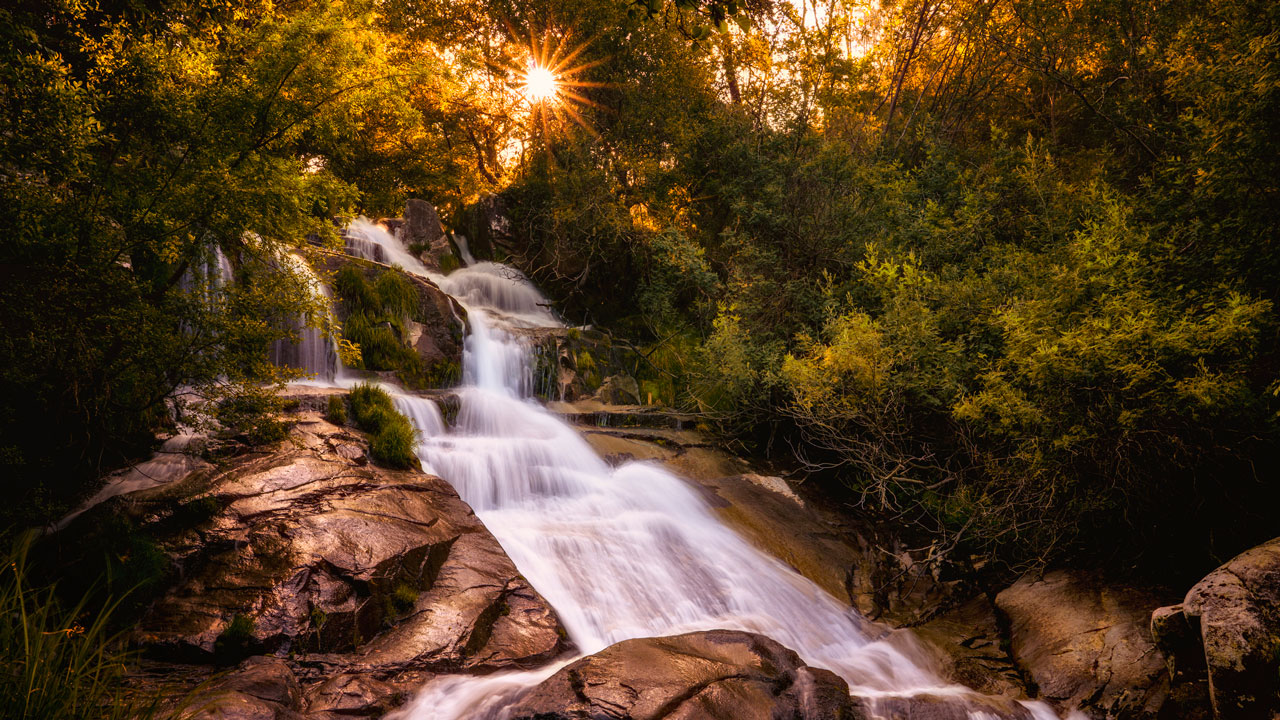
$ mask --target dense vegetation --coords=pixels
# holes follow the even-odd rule
[[[576,19],[578,31],[595,38],[581,62],[592,63],[588,132],[567,126],[504,193],[518,226],[512,248],[577,319],[586,318],[649,339],[646,389],[672,404],[687,405],[766,452],[790,453],[848,501],[941,532],[940,549],[981,553],[1014,567],[1054,560],[1133,562],[1191,574],[1274,532],[1277,407],[1277,163],[1280,159],[1280,9],[1273,3],[1227,0],[1199,3],[910,1],[870,7],[856,3],[783,3],[743,11],[753,21],[694,46],[651,26],[652,37],[625,24],[607,7]]]
[[[764,453],[792,454],[841,498],[942,533],[938,547],[992,556],[1013,567],[1050,560],[1186,560],[1187,572],[1274,531],[1279,253],[1275,243],[1280,210],[1280,7],[1260,0],[850,1],[409,0],[107,3],[22,3],[0,10],[0,211],[8,234],[0,252],[0,445],[13,511],[55,517],[92,478],[146,451],[185,397],[250,438],[272,438],[270,388],[292,376],[267,362],[266,347],[328,317],[283,254],[306,239],[336,243],[334,217],[396,213],[408,196],[429,197],[460,224],[466,204],[497,191],[515,224],[495,245],[550,291],[570,319],[601,324],[642,343],[642,394],[690,409]],[[431,382],[402,346],[408,299],[391,274],[374,280],[347,272],[336,288],[349,313],[345,331],[367,364]],[[535,108],[518,90],[526,62],[551,55],[565,84],[558,100]]]
[[[145,702],[120,698],[117,684],[131,655],[125,651],[121,636],[113,634],[110,623],[117,602],[89,611],[83,599],[74,607],[64,607],[53,587],[31,582],[28,560],[32,539],[29,535],[18,540],[0,556],[0,614],[15,621],[0,624],[0,705],[12,720],[47,718],[152,718],[155,709]]]
[[[345,264],[338,270],[334,279],[334,286],[340,305],[343,338],[360,350],[350,366],[359,369],[394,372],[407,387],[414,388],[447,386],[456,381],[459,370],[454,362],[440,361],[430,364],[408,344],[408,322],[427,322],[421,311],[419,292],[405,274],[364,269],[354,264]]]

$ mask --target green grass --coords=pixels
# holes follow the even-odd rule
[[[390,396],[378,386],[362,384],[353,388],[350,394],[352,414],[358,427],[370,434],[370,454],[374,460],[388,467],[404,469],[419,466],[414,449],[416,445],[416,432],[407,418],[395,409]]]
[[[122,634],[110,631],[111,617],[120,604],[118,598],[97,609],[87,606],[87,593],[72,607],[63,607],[53,586],[31,587],[29,580],[28,552],[34,540],[34,534],[21,537],[3,558],[5,564],[0,570],[0,644],[0,715],[10,720],[152,718],[156,708],[139,698],[124,697],[120,683],[131,655],[125,648]]]
[[[419,314],[417,290],[409,279],[399,272],[380,272],[371,280],[362,269],[354,265],[346,265],[339,270],[335,278],[334,285],[344,310],[343,334],[346,339],[360,347],[362,369],[395,371],[406,379],[421,376],[425,371],[421,357],[408,346],[405,339],[407,335],[406,322],[416,318]]]

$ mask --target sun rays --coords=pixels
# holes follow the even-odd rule
[[[580,58],[589,43],[584,42],[575,46],[569,44],[570,36],[566,34],[555,39],[550,32],[543,33],[540,42],[535,33],[531,32],[524,66],[511,73],[522,80],[517,89],[522,101],[526,104],[535,127],[540,127],[545,138],[551,137],[554,131],[571,121],[594,135],[595,131],[581,114],[585,107],[601,107],[582,92],[588,88],[606,86],[602,83],[586,81],[580,75],[603,60],[581,62]]]

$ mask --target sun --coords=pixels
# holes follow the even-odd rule
[[[559,96],[559,78],[549,69],[531,61],[525,74],[525,81],[523,87],[524,96],[530,103],[534,105],[546,102],[554,102]]]
[[[518,53],[524,57],[523,66],[510,67],[512,85],[516,98],[528,107],[529,117],[533,126],[540,126],[544,137],[550,137],[555,129],[564,127],[567,122],[577,124],[590,133],[596,133],[580,112],[588,107],[601,108],[598,104],[587,97],[587,89],[609,87],[603,83],[587,81],[582,76],[585,71],[600,64],[603,60],[582,61],[581,57],[588,47],[588,42],[570,46],[568,32],[557,38],[550,32],[543,33],[541,38],[531,29],[528,46]]]

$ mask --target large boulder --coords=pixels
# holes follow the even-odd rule
[[[805,665],[794,652],[763,636],[735,631],[717,630],[667,637],[628,640],[570,664],[522,695],[504,716],[516,720],[565,720],[581,718],[633,718],[637,720],[677,719],[766,720],[785,718],[797,720],[824,720],[855,717],[846,682],[833,673]]]
[[[632,376],[620,373],[605,378],[596,393],[596,399],[603,403],[611,405],[638,405],[642,404],[639,387],[636,381]]]
[[[925,648],[934,652],[939,672],[943,677],[984,694],[1012,697],[1024,697],[1028,695],[1019,670],[1005,646],[1002,629],[994,607],[986,596],[979,595],[924,624],[894,632],[914,634]]]
[[[460,379],[464,339],[466,328],[466,311],[455,299],[445,293],[431,281],[407,272],[404,276],[417,290],[418,302],[413,314],[405,324],[405,335],[399,339],[422,358],[428,387],[453,386]],[[343,254],[313,251],[312,262],[320,270],[326,273],[335,273],[344,266],[359,267],[370,281],[374,281],[379,273],[394,272],[389,266],[372,261],[355,258]],[[340,303],[335,303],[339,322],[346,322],[345,307]],[[400,377],[403,383],[413,386],[422,381],[420,377]]]
[[[175,560],[177,582],[153,602],[138,624],[134,639],[154,656],[201,661],[229,661],[249,653],[347,653],[341,662],[368,672],[491,670],[540,664],[561,653],[563,632],[551,607],[526,582],[494,538],[446,482],[421,472],[388,470],[369,463],[364,437],[323,420],[317,412],[300,412],[289,438],[268,452],[234,458],[221,470],[107,502],[104,511],[127,513]],[[207,508],[207,518],[193,526],[173,521],[173,508],[194,504]]]
[[[1040,579],[1024,578],[997,595],[996,606],[1008,618],[1012,655],[1039,690],[1039,696],[1064,711],[1079,709],[1094,717],[1155,718],[1169,700],[1169,682],[1163,655],[1151,639],[1147,621],[1153,608],[1161,604],[1161,596],[1152,592],[1110,584],[1090,574],[1054,571]]]
[[[402,223],[398,224],[400,239],[412,252],[416,252],[426,266],[435,270],[448,270],[459,265],[459,260],[454,254],[436,209],[431,203],[420,199],[410,199],[407,203]]]
[[[1205,677],[1215,717],[1225,720],[1268,718],[1280,715],[1280,537],[1242,553],[1206,576],[1189,591],[1181,604],[1159,608],[1151,615],[1151,628],[1157,642],[1170,658],[1170,670],[1178,681],[1194,682]]]

